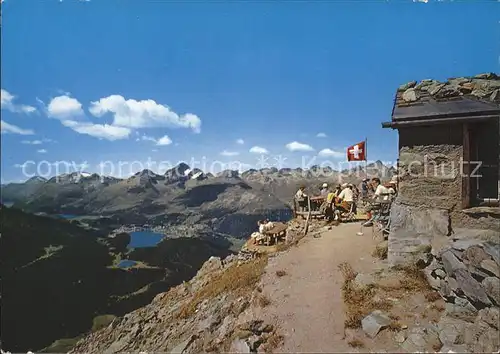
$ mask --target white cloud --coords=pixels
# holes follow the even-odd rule
[[[235,156],[239,155],[239,152],[229,151],[225,150],[220,153],[220,154],[224,156]]]
[[[295,151],[314,151],[314,149],[309,145],[295,141],[287,144],[286,143],[286,148],[290,151],[294,152]]]
[[[97,138],[109,140],[111,141],[128,138],[132,130],[124,127],[119,127],[106,124],[95,124],[87,122],[81,122],[70,120],[63,120],[61,123],[65,126],[70,128],[79,133],[89,135]]]
[[[316,137],[321,138],[326,138],[327,136],[325,133],[321,132],[317,134]]]
[[[16,96],[13,95],[4,89],[0,89],[0,106],[2,109],[6,109],[12,112],[17,113],[25,113],[27,114],[36,112],[36,108],[32,106],[26,105],[19,105],[14,103]]]
[[[156,145],[162,146],[166,145],[170,145],[172,142],[172,140],[166,135],[156,141]]]
[[[163,146],[172,144],[172,140],[166,135],[158,139],[146,135],[142,135],[140,139],[138,138],[137,137],[136,141],[144,140],[142,141],[150,141],[154,143],[159,146]]]
[[[83,116],[84,114],[81,103],[77,99],[73,98],[68,95],[62,95],[54,98],[50,101],[47,107],[47,113],[49,117],[64,120],[73,120]]]
[[[144,135],[141,137],[141,140],[147,141],[151,141],[155,143],[158,141],[153,137],[148,136]],[[140,139],[136,139],[136,141],[139,141]]]
[[[122,96],[118,95],[113,95],[91,102],[89,110],[91,114],[97,117],[101,117],[108,113],[113,114],[113,125],[131,128],[161,127],[182,128],[191,128],[194,132],[199,133],[201,129],[201,121],[199,117],[194,114],[188,113],[183,115],[179,115],[173,111],[167,106],[157,103],[152,99],[138,101],[133,99],[126,99]]]
[[[47,153],[47,150],[43,149],[40,149],[36,151],[39,153]]]
[[[158,149],[153,149],[150,151],[154,152],[158,152]]]
[[[328,148],[324,149],[321,149],[323,150],[319,151],[318,155],[324,157],[344,157],[345,155],[343,152],[335,151]]]
[[[140,138],[145,141],[150,141],[155,143],[156,145],[161,146],[168,145],[172,144],[172,140],[166,135],[158,139],[148,136],[144,135]]]
[[[24,140],[20,142],[23,144],[39,145],[43,143],[42,142],[41,140],[34,140],[32,141],[28,140]]]
[[[8,123],[2,120],[1,121],[1,125],[0,127],[1,133],[9,133],[23,135],[34,135],[34,131],[30,129],[24,129],[14,125]]]
[[[249,151],[250,153],[263,154],[268,154],[269,152],[268,150],[262,147],[257,146],[253,146]]]
[[[244,140],[242,139],[238,139],[237,138],[236,143],[242,145],[244,144]]]

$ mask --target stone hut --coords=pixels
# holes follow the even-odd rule
[[[445,82],[433,80],[414,81],[401,86],[396,93],[391,122],[381,123],[384,128],[397,129],[399,134],[398,184],[399,194],[391,209],[391,222],[388,257],[391,265],[406,263],[412,260],[419,250],[441,238],[459,237],[463,233],[480,233],[484,230],[500,231],[499,183],[500,129],[500,77],[492,73],[468,77],[452,78]]]

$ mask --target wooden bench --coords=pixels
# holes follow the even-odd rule
[[[275,244],[277,243],[279,238],[286,238],[287,226],[287,224],[279,222],[276,222],[271,230],[266,231],[264,234],[266,237],[265,241],[267,246],[271,245],[270,244],[270,242],[273,238]]]

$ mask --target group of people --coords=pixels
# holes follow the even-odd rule
[[[255,232],[251,234],[251,239],[253,244],[257,244],[262,240],[266,238],[266,232],[273,229],[275,225],[273,225],[275,224],[267,219],[263,220],[258,220],[257,224],[259,231]]]
[[[322,202],[319,209],[325,216],[328,219],[338,219],[341,213],[348,212],[355,212],[356,205],[355,202],[359,195],[359,190],[354,185],[346,183],[338,185],[333,188],[326,183],[321,186],[320,194]],[[309,197],[305,192],[305,186],[302,185],[296,193],[295,198],[297,202],[299,209],[306,210],[309,204]]]
[[[379,178],[375,177],[370,180],[366,178],[361,183],[360,188],[350,183],[345,183],[341,185],[337,185],[332,188],[326,182],[321,186],[320,195],[323,200],[319,210],[324,214],[327,219],[339,219],[341,214],[346,213],[352,213],[356,214],[358,201],[371,204],[375,203],[379,200],[387,200],[391,199],[396,195],[397,181],[396,175],[391,180],[387,186],[383,185]],[[305,192],[305,186],[301,185],[295,195],[295,199],[298,205],[301,210],[307,210],[309,197]]]

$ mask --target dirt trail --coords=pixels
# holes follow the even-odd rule
[[[372,272],[381,262],[377,262],[370,256],[377,241],[373,240],[370,229],[365,229],[363,237],[355,234],[359,231],[359,223],[355,224],[343,224],[321,234],[319,239],[309,235],[301,241],[297,247],[293,247],[285,253],[270,259],[262,283],[263,293],[271,299],[272,303],[263,309],[262,317],[279,325],[285,338],[284,344],[274,352],[340,352],[353,351],[344,340],[344,310],[341,291],[343,278],[337,267],[342,262],[347,261],[359,272]],[[285,271],[286,275],[278,277],[276,271]]]

